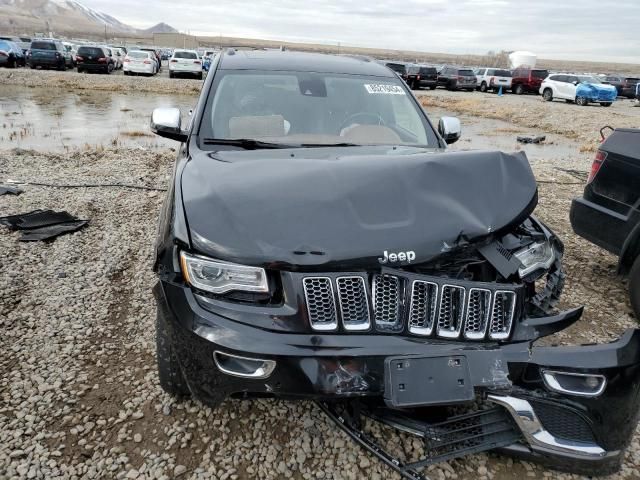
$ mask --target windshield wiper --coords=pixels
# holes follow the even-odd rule
[[[301,147],[310,148],[333,147],[344,147],[359,146],[363,146],[362,144],[350,143],[346,142],[343,142],[339,143],[304,143],[300,145]]]
[[[276,149],[297,148],[301,145],[292,145],[280,143],[267,142],[251,139],[226,139],[206,138],[202,140],[205,145],[222,145],[237,146],[247,150],[264,149]]]

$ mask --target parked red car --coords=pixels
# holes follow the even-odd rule
[[[542,69],[532,69],[528,67],[518,67],[512,71],[512,92],[517,94],[530,93],[534,93],[538,94],[542,82],[549,74],[548,70]]]

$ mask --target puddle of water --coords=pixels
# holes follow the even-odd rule
[[[16,147],[44,151],[61,151],[88,146],[142,146],[146,148],[176,146],[176,142],[153,135],[149,128],[149,119],[153,109],[159,107],[179,107],[183,114],[183,122],[187,121],[189,111],[197,103],[197,95],[175,95],[140,93],[133,94],[86,90],[74,91],[13,86],[2,86],[0,90],[0,148],[5,149]]]
[[[430,108],[427,112],[435,125],[441,116],[456,116],[460,119],[462,126],[462,138],[450,147],[453,150],[497,150],[509,153],[517,151],[525,151],[531,162],[546,160],[568,160],[584,154],[579,153],[581,144],[558,135],[550,135],[515,125],[504,121],[460,115],[437,108]],[[517,136],[537,136],[546,135],[546,143],[538,144],[524,144],[517,142]]]

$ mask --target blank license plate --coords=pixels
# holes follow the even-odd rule
[[[428,405],[457,403],[474,399],[474,389],[471,383],[469,369],[466,357],[461,355],[450,355],[452,356],[410,358],[402,357],[387,358],[385,362],[385,399],[396,407],[424,406]]]

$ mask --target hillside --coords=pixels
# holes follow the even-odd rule
[[[36,32],[47,33],[52,32],[56,35],[100,35],[104,37],[106,31],[107,35],[130,35],[151,34],[157,32],[172,32],[177,31],[172,27],[162,22],[146,30],[140,30],[125,24],[112,16],[92,9],[75,0],[0,0],[0,31],[7,33],[31,35]]]

